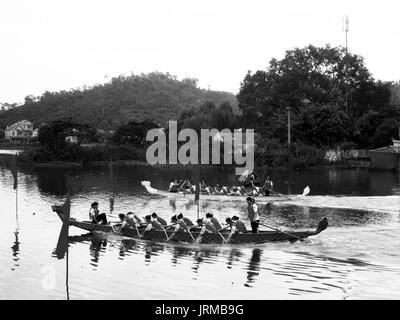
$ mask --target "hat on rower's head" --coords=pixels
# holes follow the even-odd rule
[[[127,214],[127,215],[131,215],[135,213],[131,212],[130,210]]]
[[[235,215],[232,217],[232,220],[239,220],[239,217]]]
[[[91,205],[92,207],[97,206],[98,206],[98,202],[93,202]]]
[[[208,213],[206,214],[206,218],[210,218],[214,216],[212,215],[214,214]]]
[[[157,215],[154,211],[151,216],[152,217],[154,218],[158,216]]]
[[[181,213],[180,212],[178,216],[177,214],[177,218],[179,219],[182,219],[183,218],[183,214]]]

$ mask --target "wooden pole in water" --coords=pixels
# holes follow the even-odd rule
[[[69,298],[69,260],[68,258],[69,254],[68,243],[67,243],[66,260],[66,288],[67,300],[71,300]]]

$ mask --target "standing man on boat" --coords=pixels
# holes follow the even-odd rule
[[[92,223],[96,224],[100,223],[103,224],[107,224],[107,218],[105,213],[99,213],[98,204],[98,202],[94,202],[91,204],[91,208],[89,211],[89,218]]]
[[[260,222],[260,218],[257,205],[255,202],[254,198],[248,197],[246,199],[248,206],[248,218],[250,221],[253,234],[254,233],[258,233],[259,224]]]

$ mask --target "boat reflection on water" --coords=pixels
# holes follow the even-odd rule
[[[222,260],[226,260],[226,268],[231,269],[237,264],[238,270],[243,269],[243,259],[245,255],[242,249],[233,246],[224,246],[218,247],[207,245],[197,245],[181,243],[162,243],[145,241],[134,239],[119,239],[117,237],[102,233],[89,233],[81,235],[69,236],[68,239],[70,250],[73,249],[74,244],[85,243],[89,244],[89,250],[90,264],[97,268],[101,261],[100,256],[106,254],[107,250],[119,249],[118,256],[119,260],[129,259],[131,255],[136,254],[143,255],[145,264],[148,265],[152,262],[159,262],[156,260],[151,261],[153,257],[160,256],[161,253],[170,255],[170,264],[175,267],[183,262],[180,261],[193,261],[190,268],[193,273],[193,279],[196,280],[202,264],[214,264]],[[263,251],[258,248],[253,248],[251,252],[251,256],[247,265],[244,269],[248,271],[245,276],[246,287],[255,282],[260,270],[260,262]],[[248,250],[248,247],[243,249]]]
[[[90,250],[90,256],[92,257],[91,261],[92,261],[91,265],[96,266],[98,265],[99,261],[100,254],[101,252],[105,252],[105,250],[107,246],[107,239],[93,238],[92,240],[91,238],[91,243],[89,248]]]
[[[251,256],[249,264],[247,268],[247,281],[245,284],[246,287],[251,287],[251,284],[255,282],[257,276],[259,275],[260,267],[261,256],[263,251],[262,250],[258,248],[254,248],[252,252],[252,256]]]
[[[19,260],[20,244],[19,237],[18,239],[19,233],[19,228],[17,228],[14,233],[15,237],[15,240],[11,248],[12,250],[13,261],[13,266],[10,270],[15,271],[16,267],[20,266],[19,265]]]

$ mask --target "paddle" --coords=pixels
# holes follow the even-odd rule
[[[167,241],[168,239],[168,235],[165,229],[166,228],[162,228],[166,236]]]
[[[227,243],[226,239],[224,237],[220,232],[221,231],[217,231],[218,233],[221,237],[223,239],[223,243]]]
[[[189,228],[187,228],[187,230],[191,237],[194,243],[196,241],[191,232]]]
[[[292,234],[285,232],[275,228],[269,226],[265,224],[259,223],[261,225],[276,231],[290,236],[296,238],[301,241],[305,240],[304,239]]]
[[[186,184],[187,180],[185,179],[181,186],[179,188],[177,192],[177,193],[180,192],[181,188]]]
[[[224,243],[228,243],[230,241],[230,237],[228,235],[227,239],[228,239],[227,241],[221,233],[221,231],[223,231],[229,227],[229,225],[219,230],[217,230],[218,234],[221,236],[224,241]]]

